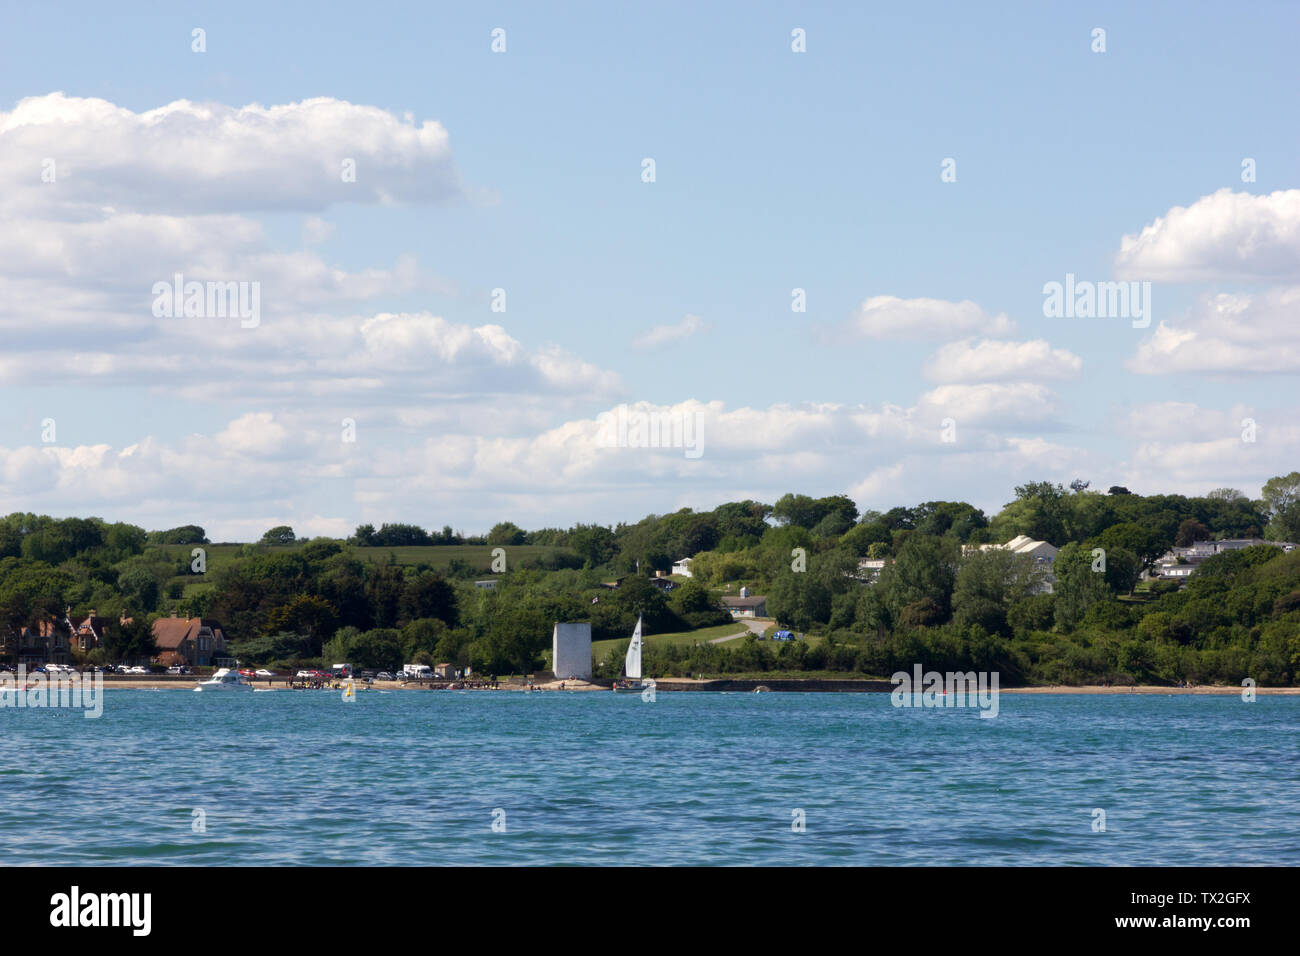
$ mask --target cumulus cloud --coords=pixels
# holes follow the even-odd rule
[[[1229,374],[1300,373],[1300,287],[1279,287],[1256,294],[1208,294],[1202,297],[1178,325],[1159,324],[1152,335],[1140,344],[1127,366],[1133,371],[1144,374],[1201,373]]]
[[[73,356],[56,349],[35,349],[25,354],[0,355],[0,386],[38,383],[47,380],[50,364],[71,361],[81,384],[137,385],[144,379],[176,396],[209,403],[220,398],[211,382],[227,382],[226,392],[242,401],[273,397],[344,410],[377,403],[400,405],[419,399],[458,401],[471,394],[484,406],[502,402],[495,415],[517,408],[521,397],[548,401],[560,396],[611,396],[623,389],[619,376],[550,344],[528,348],[499,325],[474,326],[426,313],[381,313],[370,316],[291,315],[247,330],[221,319],[159,319],[154,334],[132,342],[118,340],[77,351]],[[205,375],[196,380],[191,357],[202,353]]]
[[[336,225],[316,216],[310,216],[304,221],[303,230],[303,240],[305,244],[312,245],[324,242],[331,238],[336,233]]]
[[[679,323],[656,326],[633,341],[634,346],[641,349],[651,349],[663,347],[686,339],[706,329],[708,325],[698,316],[688,313]]]
[[[943,385],[922,395],[917,407],[932,419],[952,418],[959,428],[972,425],[987,428],[1000,428],[1029,426],[1061,428],[1062,407],[1056,395],[1043,384],[1022,382],[1005,384],[992,383]]]
[[[341,441],[338,419],[322,410],[251,409],[206,434],[167,440],[148,435],[121,449],[109,446],[0,448],[0,508],[94,514],[159,527],[198,521],[216,538],[256,537],[265,528],[282,522],[317,533],[358,521],[413,520],[436,513],[461,526],[489,528],[504,512],[536,526],[582,520],[620,520],[664,507],[665,496],[692,508],[744,496],[774,500],[793,486],[840,492],[880,469],[914,485],[939,473],[981,483],[969,496],[1005,496],[1006,476],[973,466],[981,455],[999,455],[1022,466],[1027,456],[1016,449],[1024,431],[1002,434],[988,407],[983,426],[965,419],[956,445],[940,441],[940,423],[931,408],[807,403],[731,408],[719,401],[689,400],[665,406],[642,402],[623,406],[623,414],[659,415],[661,422],[691,423],[678,442],[651,448],[632,429],[621,442],[615,425],[620,406],[519,432],[479,430],[476,422],[450,423],[436,434],[411,435],[397,417],[358,418],[355,443]],[[698,457],[686,455],[688,437],[702,451]],[[955,456],[965,459],[960,467],[940,463]],[[914,500],[914,488],[898,500]],[[478,349],[470,336],[464,348]]]
[[[1094,473],[1104,469],[1106,463],[1094,453],[1082,448],[1041,439],[1012,436],[993,438],[975,441],[961,436],[956,444],[945,446],[946,454],[922,456],[910,453],[896,461],[874,467],[865,477],[849,486],[847,493],[865,508],[886,509],[899,503],[929,500],[966,500],[992,514],[1012,497],[1012,489],[1016,484],[1049,476],[1069,476]]]
[[[1220,487],[1238,487],[1249,495],[1257,495],[1265,476],[1293,472],[1300,447],[1300,408],[1284,406],[1265,408],[1239,402],[1227,407],[1208,407],[1195,402],[1171,400],[1116,412],[1114,433],[1134,440],[1125,459],[1114,464],[1110,473],[1118,476],[1116,482],[1139,494],[1172,493],[1199,495]]]
[[[360,413],[391,422],[406,413],[408,426],[421,414],[454,418],[473,397],[472,416],[489,431],[536,425],[539,407],[550,403],[552,416],[619,393],[619,377],[551,344],[524,345],[500,325],[473,326],[422,311],[378,312],[357,307],[367,300],[454,291],[407,256],[379,266],[345,269],[311,249],[279,250],[252,211],[294,208],[314,213],[334,202],[424,202],[453,195],[459,189],[443,127],[332,99],[238,108],[181,101],[140,114],[105,101],[53,94],[24,100],[0,117],[0,176],[16,185],[0,194],[0,387],[47,383],[49,368],[76,368],[80,386],[117,385],[164,390],[173,399],[234,404],[274,400],[278,421],[306,404],[328,415]],[[173,283],[178,275],[183,281],[244,283],[257,287],[261,322],[248,329],[237,316],[175,317],[155,314],[156,287]],[[223,438],[267,454],[277,441],[252,442],[253,427],[269,435],[274,425],[249,420]],[[332,236],[334,225],[312,213],[303,219],[303,244],[311,246]],[[356,163],[356,183],[345,182],[340,170],[344,158]],[[42,156],[54,161],[53,182],[41,182]],[[203,376],[195,376],[195,356],[202,356]]]
[[[1082,368],[1082,358],[1066,350],[1053,348],[1043,339],[1024,341],[986,340],[976,341],[968,339],[943,345],[926,363],[923,370],[929,380],[947,383],[971,383],[1015,380],[1026,381],[1059,381],[1077,378]]]
[[[1265,431],[1261,426],[1256,443],[1242,441],[1240,434],[1229,434],[1217,438],[1194,441],[1151,441],[1139,445],[1120,471],[1121,483],[1138,493],[1159,493],[1175,488],[1188,495],[1203,494],[1217,487],[1238,487],[1249,495],[1258,495],[1263,476],[1285,474],[1295,469],[1296,454],[1300,452],[1300,429],[1284,420]]]
[[[1250,406],[1239,403],[1227,409],[1206,408],[1193,402],[1171,400],[1162,402],[1151,403],[1121,411],[1117,417],[1121,432],[1142,439],[1167,439],[1171,434],[1189,442],[1212,442],[1227,438],[1240,439],[1247,420],[1256,424],[1256,435],[1261,421],[1268,417]]]
[[[318,211],[338,202],[434,202],[463,192],[452,161],[448,133],[436,120],[417,124],[411,115],[398,117],[382,109],[325,97],[266,107],[256,104],[239,107],[179,100],[139,114],[101,99],[73,97],[57,92],[23,99],[9,112],[0,112],[0,179],[15,185],[0,201],[8,208],[49,215],[53,203],[70,215],[80,208],[176,214],[287,209]],[[42,182],[45,161],[53,161],[53,182]]]
[[[957,302],[928,298],[905,299],[885,295],[869,298],[863,302],[849,323],[850,330],[864,337],[876,339],[941,339],[979,334],[1004,335],[1014,332],[1014,323],[1004,314],[991,315],[969,299]]]
[[[1266,195],[1235,193],[1226,187],[1185,207],[1176,206],[1134,235],[1123,236],[1115,270],[1121,278],[1174,282],[1191,282],[1229,279],[1250,280],[1300,277],[1300,190],[1277,191]]]

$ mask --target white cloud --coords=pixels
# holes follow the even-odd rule
[[[1250,406],[1240,403],[1227,409],[1206,408],[1193,402],[1171,401],[1148,403],[1121,411],[1119,418],[1119,426],[1125,434],[1142,439],[1156,439],[1167,440],[1171,435],[1188,442],[1210,442],[1228,438],[1239,439],[1244,427],[1242,422],[1249,418],[1257,424],[1268,416]]]
[[[997,340],[966,340],[950,343],[940,348],[925,364],[924,373],[931,381],[950,383],[994,382],[1011,380],[1052,382],[1077,378],[1082,368],[1082,359],[1067,350],[1051,348],[1047,341],[1040,339],[1022,342]]]
[[[658,348],[684,340],[706,329],[708,325],[698,316],[688,313],[679,323],[656,326],[646,333],[636,338],[633,343],[635,347],[642,349],[651,349]]]
[[[1035,383],[985,384],[942,385],[921,396],[918,406],[930,419],[952,418],[960,429],[970,426],[993,429],[1017,428],[1027,426],[1061,428],[1062,406],[1054,393],[1044,385]]]
[[[864,508],[886,509],[902,503],[913,503],[928,500],[964,500],[984,509],[990,516],[1012,498],[1014,485],[1050,476],[1063,481],[1080,474],[1096,473],[1105,466],[1098,456],[1086,450],[1037,438],[1011,437],[976,443],[962,436],[957,444],[948,446],[945,454],[924,456],[909,454],[896,461],[873,468],[865,477],[849,486],[847,493]]]
[[[1095,478],[1094,485],[1123,484],[1137,492],[1196,493],[1229,484],[1255,494],[1264,476],[1292,471],[1300,445],[1296,410],[1206,409],[1180,402],[1123,411],[1115,436],[1130,439],[1127,458],[1036,434],[1036,425],[978,421],[979,415],[1015,415],[1014,401],[1041,401],[1035,385],[968,387],[945,398],[979,413],[959,417],[955,443],[942,442],[936,408],[923,401],[912,407],[818,404],[728,408],[723,402],[635,403],[635,411],[697,417],[703,457],[687,459],[683,448],[609,447],[602,442],[602,419],[592,414],[513,433],[480,429],[477,421],[442,425],[436,433],[414,436],[395,418],[360,418],[355,443],[342,442],[338,420],[320,410],[251,410],[204,434],[167,441],[148,435],[121,449],[107,445],[0,447],[0,510],[99,515],[156,528],[196,522],[218,540],[253,540],[274,524],[291,524],[299,533],[342,534],[359,523],[401,520],[484,531],[504,515],[529,527],[626,520],[682,506],[701,508],[748,497],[772,501],[791,489],[820,494],[848,492],[864,507],[886,507],[931,499],[963,499],[993,511],[1010,499],[1014,485],[1037,479]],[[1238,420],[1249,411],[1259,421],[1255,442],[1242,442]]]
[[[1259,294],[1207,294],[1201,298],[1179,326],[1172,326],[1161,321],[1150,338],[1140,344],[1128,367],[1133,371],[1144,374],[1198,373],[1232,374],[1300,373],[1300,287],[1272,288]]]
[[[271,412],[256,412],[246,414],[228,424],[215,438],[217,445],[235,454],[268,457],[283,453],[290,434],[284,426],[276,422]]]
[[[915,501],[915,486],[923,485],[931,497],[940,496],[937,475],[964,482],[971,500],[1003,498],[1012,479],[996,471],[1003,460],[1021,468],[1028,457],[995,416],[1004,406],[988,401],[983,424],[964,418],[957,445],[940,442],[940,422],[932,408],[804,403],[728,408],[722,402],[689,400],[670,406],[634,403],[631,410],[693,419],[691,433],[703,455],[690,459],[684,447],[609,446],[606,420],[591,414],[540,427],[532,417],[523,429],[481,428],[482,420],[446,420],[436,433],[413,434],[401,415],[358,416],[355,443],[343,442],[336,413],[323,408],[251,410],[212,431],[168,441],[148,435],[119,450],[108,446],[0,448],[0,509],[100,515],[158,528],[196,521],[218,539],[256,538],[265,527],[284,523],[316,533],[365,521],[405,520],[484,530],[505,514],[534,526],[596,520],[617,521],[665,508],[665,497],[696,508],[740,496],[773,500],[792,488],[841,492],[874,473],[894,475],[901,484],[900,501]]]
[[[239,107],[179,100],[140,114],[101,99],[70,97],[57,92],[21,100],[10,112],[0,112],[0,180],[17,185],[0,198],[0,208],[48,211],[52,202],[67,210],[112,208],[123,211],[182,213],[267,209],[319,210],[338,202],[432,202],[463,192],[451,160],[448,133],[438,122],[396,116],[379,108],[323,97],[267,107],[256,104]],[[43,161],[54,160],[54,182],[42,182]],[[344,181],[344,162],[355,162],[355,182]]]
[[[1300,449],[1300,407],[1259,408],[1241,402],[1225,408],[1205,407],[1189,401],[1169,401],[1120,411],[1118,434],[1132,436],[1135,440],[1127,459],[1115,465],[1116,482],[1140,494],[1175,493],[1198,496],[1218,487],[1238,487],[1249,495],[1257,495],[1265,478],[1293,471]]]
[[[1224,188],[1185,207],[1176,206],[1134,235],[1124,235],[1116,262],[1116,271],[1120,278],[1175,282],[1189,282],[1228,279],[1250,280],[1300,277],[1300,190],[1285,190],[1257,196]]]
[[[1005,335],[1014,332],[1014,323],[1004,314],[990,315],[974,302],[967,300],[956,302],[927,298],[904,299],[893,296],[875,296],[864,301],[849,324],[850,329],[863,336],[875,339],[943,339],[975,334]]]
[[[280,252],[271,248],[260,223],[240,216],[170,216],[121,214],[85,221],[0,220],[0,328],[10,349],[21,350],[25,340],[47,343],[54,328],[75,334],[77,346],[89,350],[99,346],[114,348],[163,334],[172,320],[157,320],[152,313],[155,283],[172,283],[178,273],[187,280],[258,283],[262,321],[318,307],[346,305],[380,296],[420,291],[445,291],[446,284],[422,273],[413,258],[401,257],[389,267],[350,271],[331,265],[312,251]],[[224,325],[238,329],[238,319],[225,322],[206,320],[213,330]]]
[[[303,230],[303,243],[310,245],[322,243],[333,237],[336,231],[336,224],[322,219],[316,216],[310,216],[304,221]]]

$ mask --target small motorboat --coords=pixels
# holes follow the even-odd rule
[[[199,682],[195,692],[218,690],[222,691],[233,690],[254,691],[253,685],[236,670],[229,668],[221,668],[207,681]]]

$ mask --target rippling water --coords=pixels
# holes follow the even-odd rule
[[[79,711],[0,709],[0,836],[8,864],[962,864],[1300,864],[1300,769],[1296,757],[1300,697],[1263,697],[1248,705],[1236,697],[1003,695],[996,720],[969,710],[894,709],[886,694],[770,694],[660,693],[656,702],[606,693],[364,692],[353,705],[326,691],[229,694],[109,689],[102,718],[87,721]],[[1093,808],[1106,810],[1106,832],[1093,832]],[[206,832],[193,832],[195,809],[204,811]],[[491,830],[496,809],[504,811],[505,833]],[[804,810],[805,832],[792,830],[795,809]]]

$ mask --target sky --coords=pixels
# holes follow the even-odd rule
[[[946,498],[997,511],[1023,482],[1089,480],[1094,488],[1193,494],[1228,485],[1256,497],[1267,478],[1300,468],[1300,132],[1297,117],[1299,4],[1029,4],[469,4],[48,4],[0,3],[0,510],[103,517],[158,528],[200,523],[214,540],[253,540],[280,523],[304,535],[346,535],[362,522],[399,521],[478,533],[505,519],[530,528],[616,522],[747,498],[848,493],[865,511]],[[1133,298],[1053,311],[1050,283],[1090,290],[1121,282]],[[210,283],[237,283],[246,312],[227,315],[204,297]],[[635,425],[651,416],[678,429],[658,448]],[[204,292],[185,308],[187,281]]]

